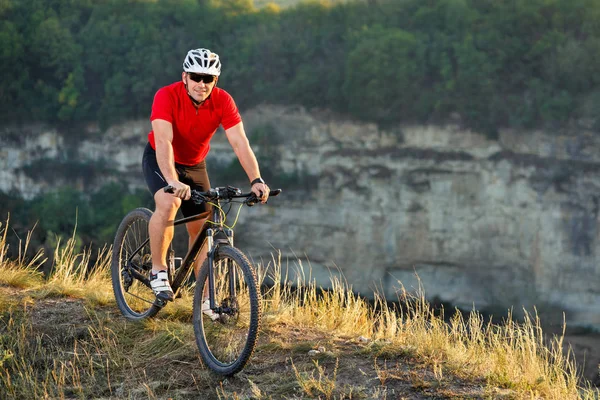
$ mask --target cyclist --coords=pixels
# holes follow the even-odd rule
[[[223,127],[227,138],[249,179],[252,191],[264,203],[268,200],[269,188],[261,177],[258,163],[246,136],[240,114],[232,97],[226,91],[216,87],[221,71],[221,63],[218,55],[205,48],[191,49],[184,58],[181,80],[159,89],[155,95],[150,118],[152,127],[143,156],[142,166],[146,182],[155,199],[155,210],[149,222],[150,247],[152,255],[151,287],[158,299],[173,301],[173,292],[168,280],[166,255],[175,230],[171,224],[180,206],[184,217],[208,211],[207,205],[196,206],[190,199],[192,189],[204,191],[210,188],[205,159],[210,147],[209,142],[219,126]],[[186,223],[190,245],[204,224],[205,219]],[[196,277],[207,252],[203,250],[195,265]],[[162,190],[167,185],[173,186],[174,194],[167,193]]]

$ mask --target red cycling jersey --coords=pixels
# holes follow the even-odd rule
[[[184,165],[195,165],[204,160],[210,148],[210,141],[220,124],[226,130],[241,122],[241,117],[233,98],[224,90],[214,87],[209,98],[196,109],[188,96],[184,83],[180,81],[159,89],[154,98],[150,120],[160,119],[170,122],[173,128],[173,136],[172,145],[174,153],[175,162]],[[154,134],[152,130],[148,135],[149,144],[156,150]]]

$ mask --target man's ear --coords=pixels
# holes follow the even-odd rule
[[[185,84],[186,83],[186,79],[185,78],[187,74],[184,70],[182,73],[182,80]]]

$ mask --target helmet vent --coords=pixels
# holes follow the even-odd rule
[[[218,55],[207,49],[200,48],[191,50],[188,53],[183,64],[183,70],[186,72],[212,75],[219,76],[221,71],[221,64]]]

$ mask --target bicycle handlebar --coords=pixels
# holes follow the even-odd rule
[[[247,198],[242,202],[248,206],[252,206],[260,201],[253,192],[242,193],[241,189],[230,186],[225,187],[220,187],[212,188],[204,192],[192,189],[191,192],[191,199],[194,203],[199,204],[212,200],[231,200],[235,198]],[[278,195],[282,192],[282,189],[277,189],[269,191],[269,197],[274,197]],[[164,192],[169,193],[173,193],[173,187],[169,185],[163,188]]]

